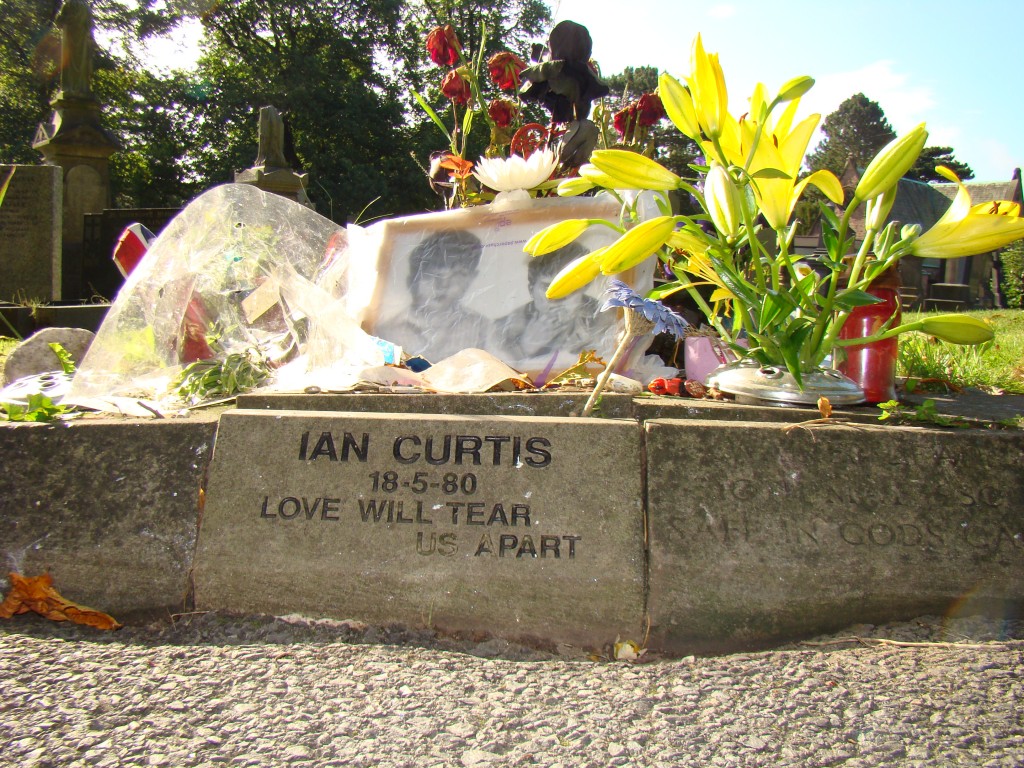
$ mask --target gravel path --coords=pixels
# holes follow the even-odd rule
[[[528,649],[485,638],[442,638],[429,633],[334,622],[314,624],[267,618],[205,614],[102,633],[22,616],[0,625],[0,740],[0,766],[410,766],[806,766],[1024,766],[1024,627],[1019,623],[927,617],[903,624],[853,627],[841,634],[768,652],[624,663],[590,659],[578,649]],[[943,645],[912,646],[873,642],[872,637]],[[854,634],[864,641],[840,641]]]

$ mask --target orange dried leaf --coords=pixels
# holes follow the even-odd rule
[[[827,419],[831,417],[832,413],[832,407],[828,398],[823,396],[818,398],[817,405],[822,418]]]
[[[47,573],[34,577],[25,577],[12,571],[9,575],[11,589],[0,606],[0,618],[6,618],[32,611],[54,621],[70,621],[105,630],[114,630],[123,626],[109,615],[77,604],[62,597],[54,587],[52,577]]]

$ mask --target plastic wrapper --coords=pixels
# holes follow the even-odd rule
[[[554,276],[571,261],[613,241],[614,231],[597,226],[562,251],[531,259],[523,250],[524,243],[543,226],[571,217],[618,219],[619,203],[611,197],[532,200],[510,207],[482,207],[385,220],[366,228],[339,226],[294,201],[242,184],[229,184],[210,190],[193,201],[167,226],[129,275],[75,376],[64,402],[100,407],[105,401],[120,409],[139,400],[165,409],[178,401],[172,386],[185,366],[199,360],[223,360],[251,353],[272,370],[260,387],[296,391],[312,386],[340,391],[368,378],[363,372],[402,362],[403,352],[438,363],[466,350],[483,350],[487,358],[510,368],[496,378],[510,382],[523,373],[539,386],[574,364],[585,350],[610,359],[623,325],[619,310],[600,312],[604,281],[564,299],[549,302],[543,295]],[[435,391],[485,391],[467,362],[463,381],[449,362],[443,384],[423,379]],[[637,379],[650,379],[644,343],[635,343],[619,372]],[[653,266],[648,263],[621,276],[641,293],[651,287]]]
[[[276,369],[287,365],[300,372],[337,364],[356,369],[385,363],[385,349],[363,331],[348,294],[373,283],[372,263],[359,275],[351,268],[347,231],[302,205],[248,185],[230,184],[212,189],[194,200],[170,222],[126,280],[85,358],[81,361],[66,400],[123,396],[160,400],[168,395],[170,385],[186,364],[258,347]]]

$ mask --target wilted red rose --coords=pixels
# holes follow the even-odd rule
[[[443,79],[441,86],[441,93],[456,104],[464,105],[468,103],[472,95],[472,91],[470,83],[468,79],[460,69],[455,69],[448,72]]]
[[[635,104],[638,115],[638,122],[640,126],[652,126],[666,116],[662,101],[659,96],[653,93],[644,93]]]
[[[495,123],[498,128],[507,128],[517,116],[519,111],[517,106],[513,103],[505,99],[493,99],[488,106],[488,114]]]
[[[444,66],[452,66],[459,61],[461,50],[461,45],[451,24],[443,27],[435,27],[428,35],[426,41],[426,47],[431,59],[437,64]]]
[[[613,118],[613,126],[620,135],[624,137],[635,126],[635,105],[631,105],[616,113]]]
[[[526,66],[523,60],[510,52],[505,51],[493,55],[488,61],[488,67],[492,81],[501,89],[508,91],[518,89],[520,81],[520,74]]]

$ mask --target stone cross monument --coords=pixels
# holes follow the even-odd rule
[[[285,127],[283,119],[278,110],[272,106],[265,106],[260,108],[259,117],[258,151],[254,167],[235,173],[235,182],[254,185],[259,188],[294,200],[306,206],[313,207],[306,194],[305,189],[308,174],[299,173],[293,170],[284,153]]]
[[[85,213],[100,213],[110,205],[109,156],[120,148],[120,141],[100,123],[101,106],[92,93],[91,82],[96,45],[93,35],[93,16],[88,0],[64,0],[56,17],[61,33],[61,56],[60,89],[51,103],[53,110],[50,122],[38,125],[33,147],[42,153],[45,164],[59,166],[63,171],[63,196],[62,255],[63,295],[55,298],[73,299],[84,298],[81,283]]]

